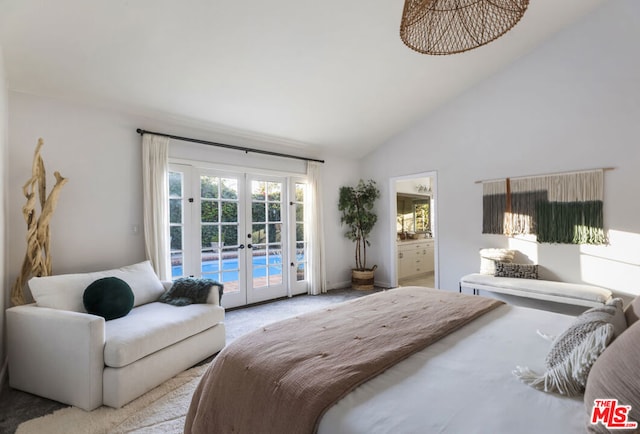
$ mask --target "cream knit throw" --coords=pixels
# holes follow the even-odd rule
[[[580,315],[570,327],[553,341],[553,345],[545,360],[546,372],[541,375],[526,367],[517,366],[513,373],[526,384],[546,392],[555,392],[564,395],[573,396],[583,394],[589,372],[594,362],[612,340],[616,336],[623,331],[626,326],[622,309],[622,300],[613,298],[607,305],[591,309]],[[549,337],[539,332],[542,337]]]

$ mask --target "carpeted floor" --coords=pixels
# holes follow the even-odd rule
[[[247,307],[227,311],[225,317],[225,324],[227,332],[227,344],[246,333],[269,323],[324,307],[331,304],[363,296],[381,290],[361,291],[349,289],[331,290],[326,294],[315,296],[303,295]],[[14,433],[22,422],[48,414],[68,406],[9,388],[5,386],[0,395],[0,433]]]

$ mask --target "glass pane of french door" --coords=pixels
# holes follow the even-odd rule
[[[289,231],[292,241],[290,244],[292,251],[290,265],[290,285],[292,294],[306,293],[308,289],[309,271],[309,256],[308,254],[309,242],[308,226],[304,224],[308,213],[309,199],[308,184],[304,181],[292,180],[291,185],[290,218],[291,226]]]
[[[287,295],[287,277],[285,273],[287,237],[285,228],[287,217],[285,203],[285,180],[280,178],[262,177],[249,175],[247,184],[249,189],[248,199],[250,202],[248,219],[250,232],[246,233],[249,245],[247,261],[250,271],[247,298],[250,303],[256,302]]]
[[[240,176],[220,175],[213,173],[200,173],[198,180],[200,211],[198,218],[200,227],[199,242],[200,274],[202,278],[207,278],[221,282],[224,286],[223,305],[228,307],[246,304],[246,295],[244,287],[244,245],[241,237],[243,224],[241,216],[242,202],[241,188],[242,180]]]
[[[172,279],[176,279],[185,275],[184,264],[184,256],[185,208],[185,174],[180,171],[169,171],[169,209],[170,213],[169,224],[171,276]]]

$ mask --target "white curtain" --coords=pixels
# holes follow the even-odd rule
[[[170,268],[169,213],[168,180],[168,150],[169,138],[145,133],[142,137],[143,187],[144,225],[145,247],[147,257],[150,261],[156,273],[161,280],[171,280]]]
[[[310,194],[309,221],[310,225],[309,236],[309,279],[310,281],[309,294],[314,295],[327,292],[326,283],[325,263],[324,234],[321,182],[321,168],[320,163],[309,161],[307,165],[307,173],[310,187],[309,190]]]

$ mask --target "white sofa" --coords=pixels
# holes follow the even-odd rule
[[[88,411],[103,405],[118,408],[186,369],[221,350],[225,344],[224,309],[220,306],[217,288],[212,288],[206,303],[189,305],[180,307],[156,301],[172,284],[158,280],[148,261],[127,267],[102,272],[54,276],[30,279],[29,284],[35,303],[7,309],[7,328],[9,367],[9,383],[11,387],[81,408]],[[126,316],[107,321],[103,317],[86,313],[82,301],[83,290],[98,278],[115,276],[128,283],[134,293],[134,307]]]

